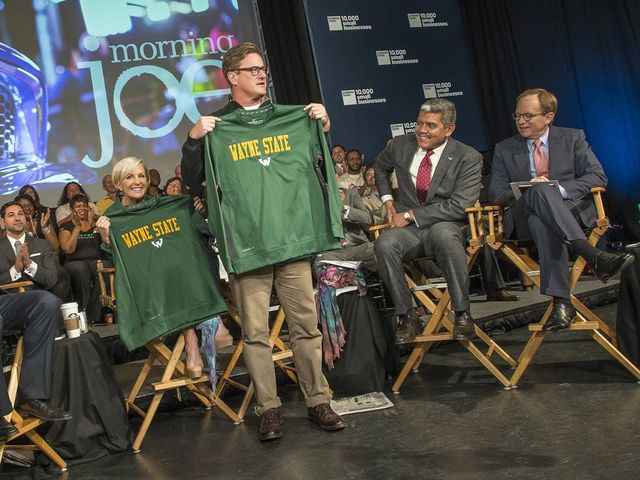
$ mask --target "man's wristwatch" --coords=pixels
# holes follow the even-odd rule
[[[403,218],[410,223],[411,223],[412,219],[412,217],[409,211],[407,211],[403,213]]]

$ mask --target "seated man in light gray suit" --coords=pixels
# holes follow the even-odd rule
[[[48,290],[55,286],[58,278],[55,260],[49,243],[45,240],[35,237],[26,234],[26,218],[22,206],[16,202],[10,202],[3,205],[0,209],[0,221],[8,234],[0,240],[0,283],[4,284],[22,280],[31,280],[36,288]]]
[[[488,202],[510,207],[505,214],[505,235],[522,239],[531,237],[538,248],[541,274],[541,293],[553,297],[554,305],[552,315],[545,325],[545,331],[568,329],[575,313],[569,297],[569,265],[568,246],[590,264],[598,277],[605,282],[632,262],[634,257],[630,254],[616,255],[603,252],[588,243],[581,227],[592,227],[596,220],[596,212],[590,192],[591,187],[606,187],[607,180],[602,167],[586,140],[582,130],[552,126],[557,108],[557,99],[552,93],[540,88],[525,90],[518,98],[514,118],[519,134],[496,144],[488,191]],[[509,183],[520,181],[535,182],[517,201]],[[542,182],[557,180],[560,188]]]
[[[376,184],[386,208],[391,229],[384,231],[375,244],[379,275],[390,292],[398,319],[396,330],[396,342],[403,343],[412,341],[424,326],[415,306],[410,290],[404,278],[402,262],[425,256],[435,256],[447,282],[455,315],[454,339],[467,340],[475,336],[474,324],[469,311],[469,284],[463,228],[465,224],[465,209],[472,206],[479,199],[482,164],[482,155],[472,148],[459,142],[451,137],[455,129],[456,113],[455,105],[446,99],[434,98],[424,102],[420,108],[414,135],[396,136],[377,157],[375,165]],[[392,198],[391,173],[395,169],[398,178],[397,201]]]
[[[372,214],[368,210],[359,194],[357,187],[346,189],[342,188],[339,190],[341,197],[343,206],[342,211],[342,222],[344,234],[344,241],[341,249],[322,253],[318,256],[316,260],[360,261],[365,268],[375,272],[377,268],[373,244],[364,230],[371,226],[373,222]]]

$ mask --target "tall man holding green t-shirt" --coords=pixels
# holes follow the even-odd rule
[[[283,436],[282,420],[269,339],[268,311],[271,289],[274,284],[287,317],[299,382],[308,410],[309,418],[325,430],[338,430],[346,427],[343,421],[330,407],[330,389],[322,371],[322,335],[317,326],[317,316],[312,287],[311,267],[308,259],[275,264],[238,274],[231,275],[230,280],[233,293],[240,313],[245,346],[243,356],[256,389],[257,411],[261,418],[258,433],[259,439],[265,441],[279,438]],[[183,178],[193,192],[197,192],[205,177],[204,138],[212,131],[223,116],[242,109],[251,110],[270,105],[267,95],[267,71],[262,53],[255,44],[246,42],[232,48],[225,53],[222,69],[226,79],[231,88],[231,100],[225,107],[211,115],[201,117],[189,132],[189,136],[182,149],[183,155],[181,163]],[[328,131],[330,124],[324,105],[312,103],[304,107],[311,119],[321,119],[324,131]],[[214,185],[208,184],[209,195],[218,195]]]

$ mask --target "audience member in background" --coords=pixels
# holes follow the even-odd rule
[[[345,148],[341,145],[334,145],[331,149],[331,155],[334,165],[334,169],[338,177],[346,172],[346,167],[344,162],[345,160]]]
[[[70,202],[72,213],[71,220],[60,225],[59,237],[62,250],[65,254],[65,260],[62,266],[70,273],[73,299],[77,302],[80,310],[86,311],[87,320],[92,323],[96,323],[100,320],[99,285],[97,270],[97,261],[101,258],[100,237],[94,232],[96,218],[91,214],[87,197],[80,194],[73,197]]]
[[[35,204],[36,211],[41,214],[45,213],[49,208],[41,204],[39,196],[36,189],[31,185],[26,185],[19,189],[17,196],[27,195],[33,199]],[[51,218],[51,223],[54,227],[54,220],[55,219]]]
[[[375,272],[377,268],[373,245],[368,236],[365,230],[372,225],[372,216],[364,204],[356,188],[346,189],[339,189],[343,207],[342,212],[344,235],[344,240],[341,244],[341,249],[325,252],[317,256],[316,261],[323,260],[356,261],[360,261],[365,268]]]
[[[60,315],[60,300],[50,293],[43,291],[30,291],[22,293],[13,293],[0,296],[0,331],[15,329],[22,330],[24,342],[24,354],[19,386],[20,398],[15,409],[23,415],[35,417],[50,421],[61,421],[71,419],[71,414],[47,404],[44,400],[49,399],[51,392],[52,355],[56,329]],[[18,429],[3,417],[10,415],[13,409],[8,393],[4,375],[0,375],[0,442],[6,441],[9,437],[18,433]],[[0,342],[0,358],[3,358],[2,346]]]
[[[149,184],[147,192],[150,195],[158,196],[164,194],[163,190],[159,186],[161,182],[161,177],[159,171],[155,169],[149,169]]]
[[[50,211],[48,208],[41,213],[37,211],[37,208],[34,199],[28,195],[18,195],[15,199],[22,207],[25,215],[27,224],[26,229],[28,234],[48,241],[55,256],[57,256],[59,249],[59,243],[57,235],[52,222]]]
[[[174,173],[175,177],[182,178],[181,169],[181,163],[177,164],[174,170]]]
[[[357,187],[360,196],[363,196],[367,189],[363,176],[362,167],[363,161],[362,154],[357,150],[354,149],[347,152],[345,162],[348,170],[338,178],[338,187],[347,189]]]
[[[423,256],[435,256],[447,282],[451,297],[451,307],[455,314],[453,335],[455,340],[468,340],[475,337],[475,326],[469,310],[469,281],[464,230],[466,219],[465,209],[472,206],[479,199],[482,163],[482,156],[474,149],[452,138],[456,125],[456,107],[450,100],[433,98],[425,101],[420,107],[414,135],[397,135],[378,156],[375,163],[376,182],[387,211],[387,215],[391,228],[383,232],[374,244],[381,279],[389,290],[398,316],[396,339],[398,343],[411,342],[423,328],[424,324],[416,308],[412,294],[404,277],[403,262]],[[391,194],[391,174],[395,169],[399,184],[397,202]]]
[[[215,336],[216,348],[223,348],[233,344],[233,338],[222,321],[219,321],[217,330]],[[181,178],[179,177],[173,177],[167,181],[164,190],[166,195],[172,196],[177,195],[181,195],[187,193]],[[195,210],[201,214],[205,214],[205,208],[203,202],[197,197],[194,201]],[[192,328],[189,329],[185,329],[185,339],[192,334],[195,335],[195,330]],[[193,339],[189,339],[189,341],[193,341]]]
[[[63,301],[65,301],[69,293],[70,285],[70,278],[68,273],[61,265],[59,251],[59,242],[58,235],[52,224],[49,212],[51,211],[47,208],[44,213],[40,214],[38,219],[35,210],[35,204],[32,198],[27,195],[21,195],[16,198],[16,202],[22,206],[26,218],[27,234],[33,237],[45,240],[49,243],[54,257],[57,276],[57,283],[49,290]]]
[[[96,206],[100,214],[103,214],[106,209],[113,204],[117,193],[117,189],[112,181],[112,177],[109,173],[102,178],[102,186],[106,193],[106,196],[96,202]]]
[[[0,239],[0,283],[10,283],[25,280],[32,281],[36,289],[50,290],[57,284],[57,274],[55,260],[49,243],[45,240],[27,234],[27,220],[22,207],[19,202],[10,202],[3,205],[0,209],[0,220],[7,233],[5,238]]]
[[[381,225],[387,222],[386,208],[382,202],[375,182],[375,171],[373,166],[366,166],[363,176],[367,189],[361,197],[364,205],[371,214],[373,218],[373,225]]]
[[[186,194],[186,190],[183,182],[181,178],[176,176],[169,179],[165,185],[164,190],[165,195],[174,196]]]
[[[582,130],[552,126],[557,109],[557,99],[552,93],[540,88],[526,90],[518,96],[513,116],[519,134],[496,144],[488,190],[488,201],[507,207],[504,218],[506,237],[532,238],[539,250],[541,293],[553,297],[553,312],[544,327],[547,331],[568,329],[576,312],[570,300],[569,281],[569,249],[586,260],[598,278],[605,282],[632,263],[634,258],[631,254],[616,255],[602,251],[588,243],[582,227],[592,227],[596,221],[596,211],[591,195],[591,187],[606,187],[607,179],[602,167],[586,140]],[[534,183],[517,201],[509,183],[522,181]],[[559,183],[558,187],[545,183],[554,179]]]
[[[89,197],[81,185],[76,182],[70,182],[65,185],[58,201],[58,206],[55,213],[56,222],[58,226],[72,220],[72,211],[69,202],[74,195],[82,194],[90,201]],[[89,201],[88,204],[91,210],[94,214],[96,218],[99,216],[99,212],[95,204]]]

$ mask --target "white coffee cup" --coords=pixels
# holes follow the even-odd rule
[[[76,313],[71,313],[65,318],[64,322],[67,335],[70,338],[75,338],[79,337],[81,333],[80,324],[80,316]]]
[[[63,320],[67,319],[70,314],[75,313],[77,316],[79,313],[78,306],[77,302],[69,302],[67,303],[63,303],[60,308]]]

